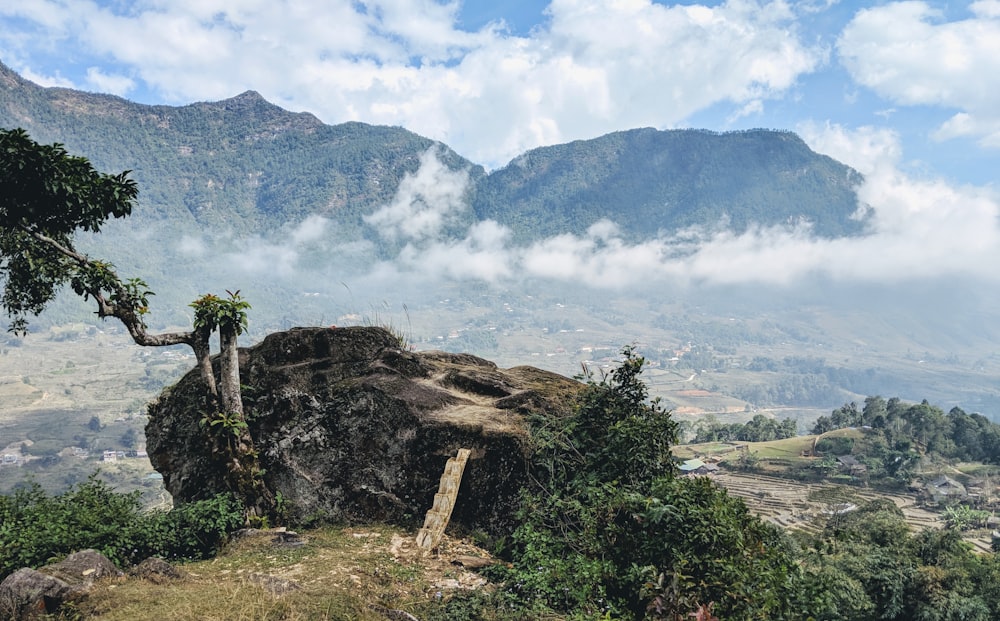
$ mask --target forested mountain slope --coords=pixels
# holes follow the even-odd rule
[[[647,128],[613,133],[596,139],[531,150],[479,182],[475,204],[478,217],[494,219],[513,228],[522,239],[568,232],[581,233],[594,222],[604,217],[618,224],[627,238],[636,239],[698,225],[713,227],[723,223],[738,233],[753,225],[812,223],[817,234],[832,237],[861,232],[862,221],[849,218],[857,209],[855,188],[861,181],[860,174],[830,158],[813,153],[794,133],[760,130],[722,134],[697,130],[659,131]]]
[[[179,230],[224,225],[238,235],[261,233],[281,224],[317,214],[334,218],[356,236],[360,233],[361,214],[389,201],[404,174],[416,171],[421,153],[436,143],[403,129],[354,123],[327,126],[309,113],[291,113],[267,102],[252,90],[222,102],[197,103],[181,107],[139,105],[117,97],[57,88],[43,88],[20,78],[0,63],[0,127],[22,127],[41,143],[60,142],[71,152],[86,156],[100,170],[130,170],[141,188],[140,205],[132,220],[142,224],[165,219]],[[454,167],[473,167],[470,163],[444,148],[439,156]]]

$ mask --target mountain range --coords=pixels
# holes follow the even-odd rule
[[[0,127],[23,127],[39,142],[61,142],[70,152],[86,156],[101,170],[130,170],[142,189],[137,221],[165,220],[180,228],[226,226],[241,233],[257,234],[313,214],[334,218],[352,234],[363,230],[362,218],[391,200],[405,174],[415,174],[422,153],[435,146],[440,160],[451,170],[466,170],[470,180],[466,221],[490,219],[513,230],[516,237],[526,242],[561,233],[581,234],[601,218],[615,221],[629,240],[640,240],[652,234],[723,221],[739,233],[752,224],[769,225],[801,221],[813,223],[816,234],[830,236],[860,233],[864,222],[850,217],[858,209],[854,190],[861,180],[858,173],[828,157],[813,153],[796,134],[764,130],[721,134],[707,131],[636,129],[526,152],[499,170],[488,172],[443,145],[400,128],[352,122],[329,126],[310,114],[284,111],[251,90],[227,100],[176,107],[141,105],[113,96],[37,86],[0,64]]]

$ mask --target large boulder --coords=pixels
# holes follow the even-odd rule
[[[353,327],[349,328],[301,328],[270,335],[254,347],[241,350],[240,359],[245,406],[267,485],[287,503],[294,520],[419,522],[432,503],[446,460],[462,448],[472,449],[452,519],[466,527],[496,534],[509,532],[518,491],[525,482],[529,447],[526,415],[532,412],[557,416],[566,413],[581,384],[562,376],[526,366],[503,370],[487,360],[469,355],[434,352],[413,352],[401,349],[399,340],[382,328]],[[203,383],[193,370],[150,405],[146,437],[150,458],[176,502],[183,503],[224,491],[222,464],[213,459],[205,428],[200,424]]]

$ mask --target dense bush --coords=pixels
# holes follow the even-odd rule
[[[854,511],[833,516],[819,535],[805,543],[805,549],[799,558],[804,572],[797,591],[804,617],[819,621],[868,621],[874,619],[889,621],[986,621],[1000,616],[1000,591],[997,587],[1000,574],[1000,554],[975,554],[956,528],[932,529],[912,534],[902,512],[890,500],[876,500],[863,505]]]
[[[818,439],[815,445],[815,451],[820,454],[843,455],[847,455],[851,454],[855,444],[855,438],[846,436],[837,436],[833,437],[825,437]]]
[[[707,480],[677,478],[669,447],[676,437],[676,424],[657,401],[649,402],[646,388],[639,378],[644,360],[626,347],[622,364],[599,382],[591,378],[572,417],[540,420],[533,430],[536,450],[533,462],[534,485],[525,492],[517,529],[506,552],[512,566],[499,570],[508,590],[525,609],[559,611],[581,617],[688,619],[691,612],[710,605],[715,614],[724,619],[778,619],[789,610],[795,565],[782,533],[749,513],[744,503]]]
[[[49,496],[37,485],[19,489],[9,496],[0,496],[0,580],[21,567],[37,567],[75,551],[90,548],[98,550],[121,567],[137,563],[151,555],[169,559],[202,559],[215,554],[230,532],[243,525],[242,507],[233,497],[223,496],[188,504],[170,511],[143,512],[138,493],[119,494],[92,475],[87,481],[58,496]]]

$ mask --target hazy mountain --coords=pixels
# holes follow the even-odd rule
[[[617,223],[629,239],[640,239],[690,226],[712,226],[724,220],[736,233],[744,232],[750,224],[769,225],[806,221],[814,224],[814,231],[826,237],[860,233],[863,223],[850,217],[857,209],[856,187],[861,181],[860,175],[848,167],[811,151],[795,133],[762,130],[721,134],[696,130],[659,131],[647,128],[614,133],[591,140],[535,149],[522,155],[502,169],[492,173],[477,183],[474,207],[478,217],[493,219],[514,229],[519,237],[530,239],[567,232],[581,233],[597,220],[605,217]]]
[[[200,103],[179,107],[141,105],[116,97],[59,88],[43,88],[24,80],[0,63],[0,127],[24,127],[39,143],[61,142],[70,152],[88,157],[100,171],[131,170],[141,189],[140,208],[132,216],[141,224],[164,219],[181,231],[199,227],[226,227],[241,235],[259,233],[312,214],[329,216],[353,230],[360,228],[360,215],[390,201],[403,174],[416,172],[420,154],[436,143],[403,129],[354,123],[327,126],[309,113],[291,113],[271,104],[252,91],[221,102]],[[474,167],[470,163],[442,146],[440,157],[452,167]]]

